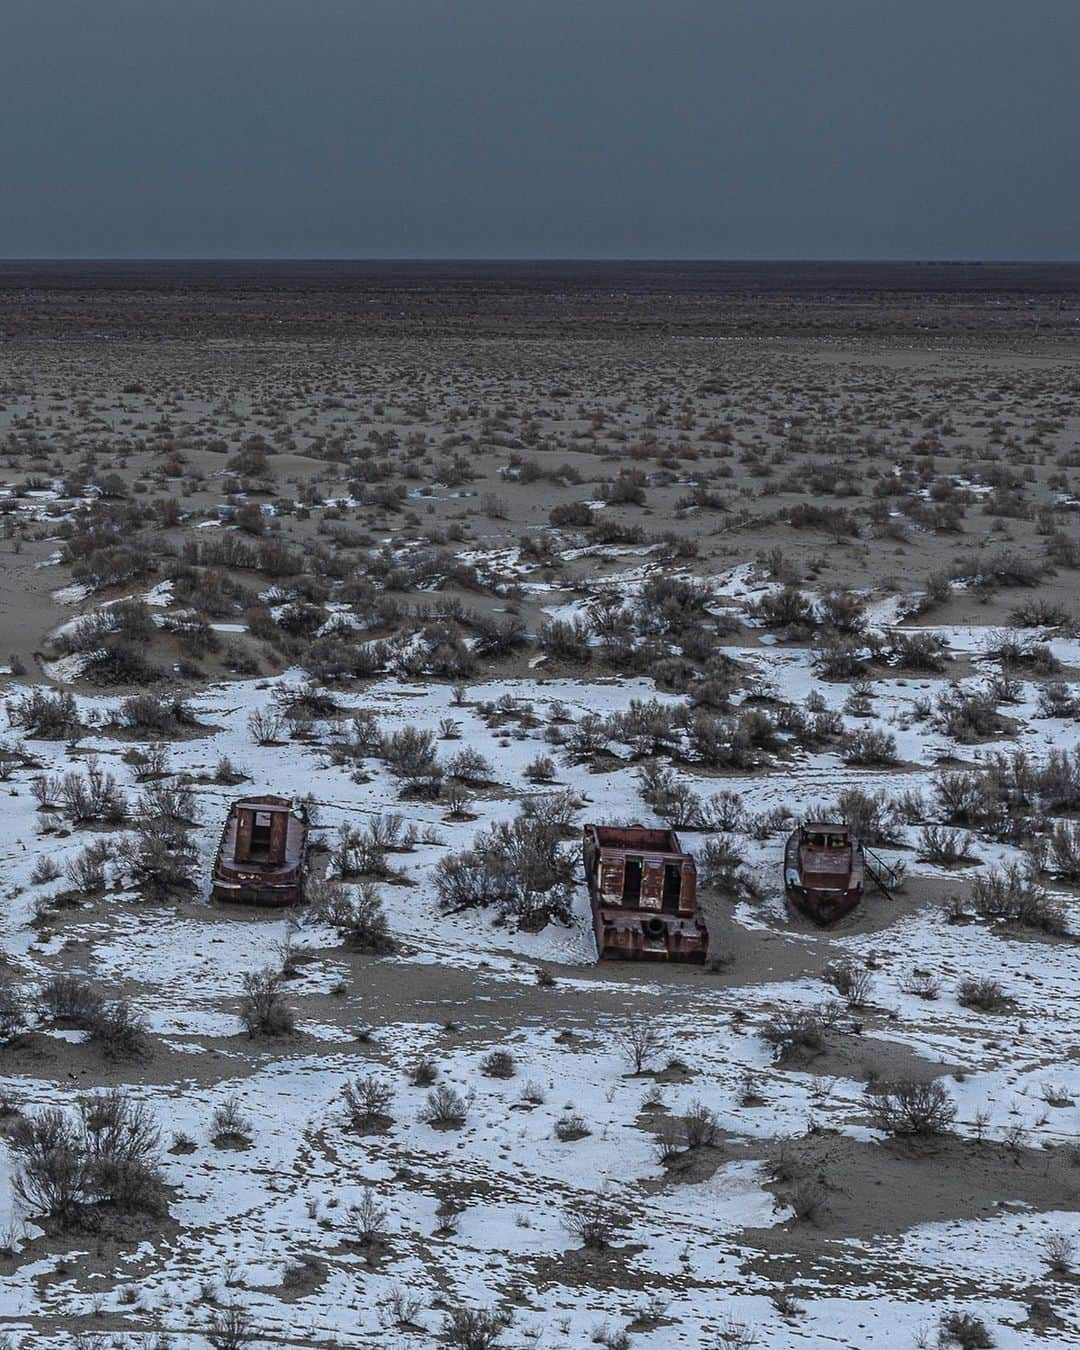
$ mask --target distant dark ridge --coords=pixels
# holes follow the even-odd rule
[[[1041,294],[1080,295],[1080,262],[998,262],[958,261],[882,262],[606,261],[572,260],[557,261],[201,260],[0,260],[0,291],[318,291],[339,292],[430,291],[620,292],[625,294],[774,295],[821,298],[828,294],[974,294],[1034,292]]]

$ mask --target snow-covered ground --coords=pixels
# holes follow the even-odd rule
[[[59,968],[84,974],[143,1009],[164,1069],[112,1068],[159,1120],[177,1230],[119,1251],[109,1274],[81,1274],[77,1255],[95,1243],[77,1236],[61,1265],[13,1199],[8,1151],[0,1147],[0,1228],[34,1255],[3,1266],[0,1323],[20,1346],[66,1344],[98,1323],[125,1345],[157,1328],[198,1350],[213,1307],[241,1303],[269,1344],[407,1347],[437,1343],[446,1308],[514,1305],[503,1346],[612,1346],[627,1326],[632,1347],[837,1346],[868,1350],[917,1345],[946,1308],[977,1312],[1002,1348],[1080,1344],[1074,1283],[1047,1275],[1041,1244],[1050,1232],[1080,1234],[1074,1191],[1057,1212],[1016,1211],[916,1225],[905,1232],[820,1239],[828,1261],[772,1279],[755,1262],[760,1232],[786,1233],[800,1222],[770,1188],[764,1159],[776,1140],[803,1135],[809,1123],[871,1142],[862,1079],[776,1064],[758,1029],[782,1003],[820,1004],[831,993],[817,976],[630,971],[598,972],[585,886],[577,889],[570,922],[530,934],[496,926],[485,912],[441,913],[431,876],[437,861],[540,791],[524,775],[554,714],[616,713],[657,694],[650,680],[523,679],[472,684],[462,705],[445,686],[384,681],[338,699],[342,712],[373,712],[382,731],[459,722],[461,739],[439,743],[444,755],[468,745],[488,758],[497,781],[469,803],[474,820],[450,820],[439,802],[401,802],[397,783],[374,757],[358,775],[326,753],[330,725],[316,724],[311,740],[254,745],[247,721],[297,672],[212,688],[189,700],[206,732],[167,743],[169,775],[189,775],[197,799],[200,874],[207,878],[225,810],[238,790],[208,781],[224,755],[261,791],[285,791],[314,803],[317,832],[332,846],[340,825],[400,812],[426,841],[391,859],[404,876],[380,891],[400,952],[388,958],[350,958],[327,927],[211,907],[203,894],[174,906],[115,890],[84,908],[38,921],[34,870],[47,858],[63,869],[95,835],[48,829],[27,784],[35,773],[61,774],[95,754],[133,801],[139,790],[121,756],[133,744],[103,730],[118,699],[76,695],[89,729],[75,756],[60,742],[28,743],[40,767],[16,773],[7,788],[0,858],[0,938],[28,989]],[[949,926],[919,890],[949,873],[912,862],[905,899],[892,917],[880,898],[827,939],[790,920],[781,900],[778,838],[737,837],[762,896],[733,910],[734,927],[812,967],[820,950],[869,961],[875,978],[861,1037],[964,1072],[946,1079],[961,1136],[1001,1139],[1020,1124],[1027,1149],[1050,1150],[1080,1136],[1078,948],[973,925]],[[939,679],[876,678],[868,724],[894,734],[903,771],[846,768],[835,753],[804,754],[767,772],[693,780],[696,791],[734,791],[751,814],[785,806],[796,815],[856,784],[868,791],[927,790],[939,755],[979,758],[935,729],[914,706],[943,685]],[[277,962],[287,936],[302,958],[287,991],[300,1020],[296,1038],[249,1042],[235,1013],[241,975]],[[650,820],[632,763],[600,774],[558,758],[558,784],[581,798],[578,819]],[[707,1176],[679,1182],[658,1162],[655,1131],[699,1102],[714,1113],[722,1142]],[[750,647],[730,653],[800,707],[813,689],[839,711],[850,689],[816,679],[808,650]],[[15,1067],[0,1049],[0,1086],[27,1109],[72,1102],[93,1077],[89,1052],[76,1044],[73,1076]],[[1025,681],[1014,734],[992,745],[1041,755],[1080,741],[1077,723],[1036,717],[1036,687]],[[339,1092],[349,1078],[372,1072],[393,1086],[387,1131],[363,1136],[350,1129]],[[428,1089],[410,1085],[406,1070],[424,1055],[468,1105],[462,1128],[440,1131],[420,1119]],[[688,1068],[633,1076],[616,1037],[632,1018],[648,1018],[662,1040],[650,1070],[677,1056]],[[565,1215],[595,1202],[616,1220],[613,1250],[583,1255]],[[994,977],[1016,1003],[991,1018],[956,1001],[958,978]],[[371,1189],[386,1212],[377,1256],[351,1242],[349,1209]],[[213,1110],[234,1097],[252,1126],[250,1148],[222,1149],[209,1139]],[[485,717],[479,705],[508,697],[536,713],[534,729]],[[942,978],[941,996],[931,1001],[905,991],[911,970],[929,966]],[[1052,1292],[1056,1321],[1033,1328],[1026,1307],[1033,1287]],[[494,1047],[514,1054],[514,1078],[487,1077],[481,1063]],[[950,649],[979,655],[988,634],[950,628]],[[785,1318],[769,1298],[783,1282],[795,1288],[802,1312]],[[981,868],[1020,855],[1002,844],[977,843]],[[721,581],[725,596],[746,599],[751,575],[742,568]],[[603,583],[634,595],[648,564]],[[445,1231],[436,1210],[449,1198],[462,1207],[456,1227]],[[579,1115],[588,1134],[563,1142],[556,1123]],[[404,1293],[420,1299],[409,1326],[394,1315]],[[291,1285],[285,1270],[309,1258],[314,1277]],[[554,987],[537,985],[540,961],[556,968]],[[744,1104],[749,1079],[766,1105]],[[1060,643],[1060,659],[1076,660],[1076,643]],[[1050,1085],[1068,1105],[1047,1105]]]

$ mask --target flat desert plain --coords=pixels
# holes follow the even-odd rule
[[[14,1347],[277,1347],[964,1350],[1076,1346],[1080,1328],[1080,268],[927,265],[109,264],[0,264],[0,1343]],[[703,964],[598,961],[580,845],[584,825],[672,827],[695,858],[709,953]],[[210,874],[231,803],[266,792],[289,798],[310,826],[304,903],[275,911],[213,901]],[[877,876],[850,915],[819,929],[785,899],[784,840],[810,818],[845,824],[871,851]]]

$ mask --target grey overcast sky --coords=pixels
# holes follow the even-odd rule
[[[0,7],[0,257],[221,257],[1080,258],[1080,0],[2,0]]]

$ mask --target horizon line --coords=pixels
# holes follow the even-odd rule
[[[56,255],[0,255],[0,265],[11,263],[359,263],[557,263],[728,264],[814,264],[853,265],[876,264],[959,265],[1070,265],[1080,263],[1080,257],[1031,257],[924,255],[861,256],[847,257],[762,255],[758,256],[546,255],[348,255],[226,254]]]

